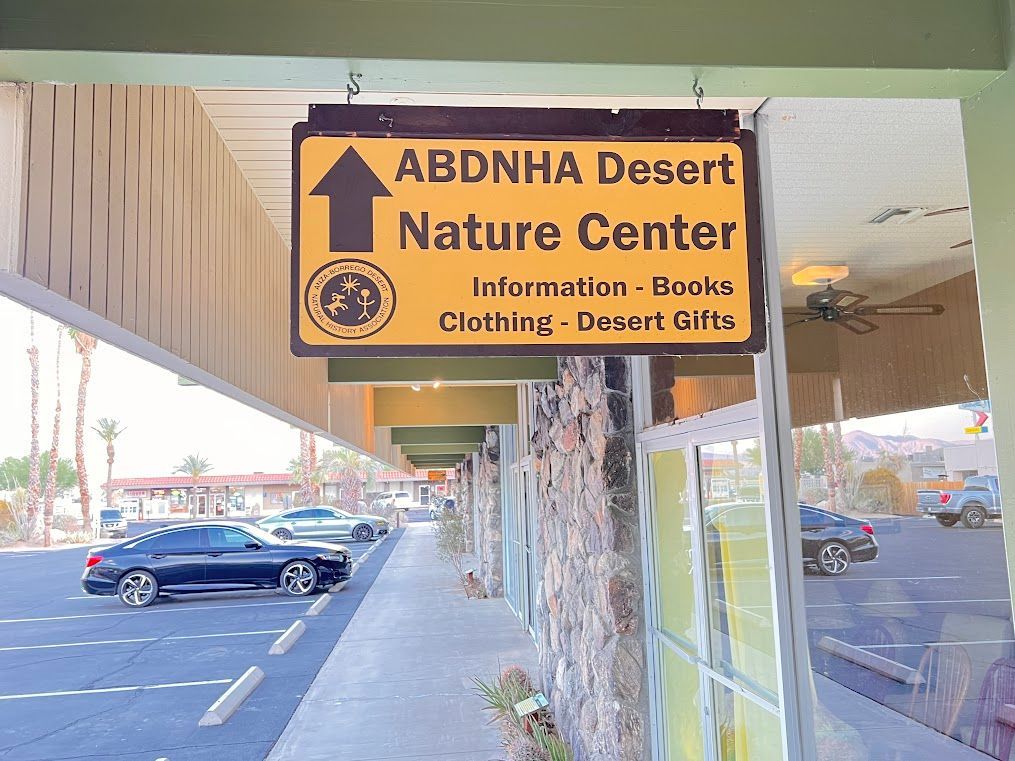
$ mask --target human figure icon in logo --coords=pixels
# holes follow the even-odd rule
[[[360,296],[357,300],[357,302],[362,308],[362,312],[360,316],[360,320],[365,320],[370,319],[371,316],[368,308],[375,303],[375,300],[369,298],[370,296],[370,290],[364,287],[360,292]]]
[[[332,294],[331,303],[325,306],[325,309],[331,313],[332,317],[335,317],[340,309],[344,311],[348,309],[348,305],[344,303],[344,296],[336,292]]]

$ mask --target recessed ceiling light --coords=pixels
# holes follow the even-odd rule
[[[432,384],[432,388],[435,389],[439,389],[441,385],[441,381],[437,380],[434,380]]]
[[[420,392],[422,387],[418,384],[411,384],[411,389],[416,392]]]
[[[829,285],[849,276],[849,268],[845,265],[811,265],[803,268],[792,274],[792,281],[794,285],[810,286],[815,285]]]

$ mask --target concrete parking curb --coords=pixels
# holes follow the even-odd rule
[[[282,655],[288,652],[298,640],[306,632],[306,626],[302,620],[297,620],[269,647],[269,655]]]
[[[344,580],[333,585],[329,588],[329,592],[333,593],[340,592],[347,584],[349,580]]]
[[[311,606],[307,612],[307,616],[317,616],[324,610],[331,601],[331,597],[329,593],[325,593],[319,597],[319,599]]]
[[[238,679],[212,704],[199,721],[199,726],[216,726],[224,724],[238,709],[264,679],[264,672],[256,666],[252,666]]]
[[[356,573],[360,566],[361,562],[362,561],[358,560],[353,563],[351,567],[349,575],[351,579]]]

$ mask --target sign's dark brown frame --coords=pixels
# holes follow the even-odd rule
[[[292,136],[291,352],[298,357],[437,357],[478,356],[741,355],[762,353],[766,346],[766,323],[761,224],[755,133],[740,128],[738,112],[729,110],[630,110],[458,107],[388,106],[328,104],[310,106],[308,121],[294,124]],[[324,346],[308,344],[298,335],[302,285],[299,281],[300,148],[304,139],[313,136],[387,138],[586,141],[731,142],[739,145],[743,153],[751,333],[745,341],[736,343],[643,343],[559,344],[551,343],[498,345],[467,343],[451,345],[358,345],[354,343]]]

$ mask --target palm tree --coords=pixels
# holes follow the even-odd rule
[[[340,503],[342,509],[351,512],[355,511],[357,504],[363,497],[364,477],[368,489],[372,488],[374,477],[379,469],[378,463],[370,458],[343,447],[335,447],[326,451],[322,458],[322,469],[326,474],[337,476],[341,496]]]
[[[59,445],[61,417],[60,361],[64,329],[62,325],[58,325],[55,368],[56,394],[53,429],[49,460],[51,464],[57,463],[59,458]],[[49,547],[52,543],[52,532],[54,508],[57,489],[57,468],[54,466],[49,469],[44,495],[43,508],[43,545]]]
[[[91,375],[91,358],[98,341],[93,337],[77,329],[71,328],[67,331],[74,343],[76,351],[81,357],[81,367],[79,379],[75,425],[75,464],[79,479],[79,489],[82,518],[82,525],[87,528],[91,526],[90,505],[90,494],[86,468],[84,448],[84,431],[87,388]]]
[[[97,420],[97,425],[92,428],[106,444],[107,460],[106,501],[107,508],[113,506],[112,472],[115,455],[114,442],[126,429],[121,427],[118,420],[104,417]]]
[[[29,458],[29,473],[26,496],[28,537],[31,538],[36,535],[41,493],[39,424],[39,351],[35,342],[34,325],[34,312],[30,312],[30,343],[27,351],[30,365],[31,419],[31,434]]]
[[[317,467],[315,449],[313,443],[313,434],[300,430],[299,486],[298,501],[300,505],[309,505],[314,503],[315,491],[313,481],[313,475]]]
[[[288,469],[292,478],[291,483],[300,486],[300,490],[297,496],[297,501],[301,503],[299,506],[314,504],[314,501],[307,502],[303,502],[303,492],[304,486],[308,480],[315,495],[319,492],[320,487],[324,480],[326,474],[320,464],[311,471],[308,479],[304,479],[304,465],[300,458],[294,458],[290,460]]]
[[[192,490],[193,500],[190,506],[190,517],[195,517],[197,504],[196,493],[200,477],[212,470],[213,467],[209,461],[198,454],[186,456],[180,465],[175,468],[173,472],[190,476],[192,480]]]

